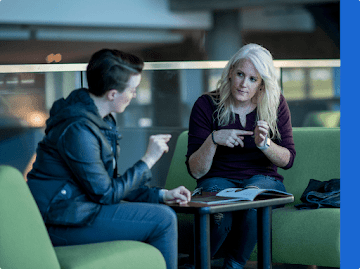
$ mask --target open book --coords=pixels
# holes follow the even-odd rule
[[[217,193],[202,193],[201,196],[193,196],[191,201],[196,203],[215,204],[222,204],[237,201],[251,201],[263,199],[276,198],[283,197],[292,196],[292,194],[285,192],[273,189],[262,189],[255,187],[249,187],[245,188],[228,188],[221,191]]]

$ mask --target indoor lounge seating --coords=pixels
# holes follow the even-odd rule
[[[102,268],[111,269],[119,268],[128,269],[141,269],[145,268],[156,269],[166,269],[165,261],[159,250],[149,244],[133,241],[116,241],[93,244],[59,247],[53,248],[41,215],[22,174],[16,169],[10,166],[1,165],[0,168],[0,214],[1,218],[0,225],[0,268],[13,269],[25,268],[30,269],[98,269]]]
[[[306,127],[292,129],[297,153],[293,167],[289,170],[277,169],[284,177],[284,183],[287,191],[294,195],[294,202],[282,208],[273,210],[272,219],[272,263],[292,264],[313,265],[328,267],[340,267],[340,208],[298,209],[294,206],[303,203],[300,199],[311,179],[322,181],[327,181],[340,178],[340,128]],[[179,136],[168,174],[166,188],[182,185],[194,191],[197,182],[188,174],[185,162],[185,156],[187,149],[187,143],[188,135],[186,130]],[[179,214],[179,252],[184,253],[191,253],[192,249],[189,247],[193,239],[192,216]],[[257,249],[252,253],[251,260],[257,260]]]

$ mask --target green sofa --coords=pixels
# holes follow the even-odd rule
[[[335,178],[340,178],[340,128],[306,127],[292,129],[297,153],[293,167],[289,170],[277,169],[284,177],[284,183],[288,192],[292,193],[295,198],[294,202],[282,208],[273,210],[272,221],[272,263],[312,265],[331,267],[340,267],[340,208],[327,208],[298,210],[293,206],[301,203],[300,198],[311,179],[326,181]],[[193,191],[196,186],[195,180],[188,174],[185,163],[185,156],[187,149],[187,130],[179,136],[167,177],[166,188],[172,188],[182,184]],[[192,216],[179,215],[179,253],[189,253],[192,238]],[[251,256],[251,260],[256,260],[257,247]]]
[[[113,269],[117,268],[132,269],[141,269],[145,268],[158,269],[166,269],[165,261],[159,250],[152,246],[145,243],[133,241],[116,241],[93,244],[61,247],[53,247],[50,240],[40,213],[22,174],[16,169],[10,166],[0,165],[0,268],[13,269],[25,268],[30,269],[106,269]]]

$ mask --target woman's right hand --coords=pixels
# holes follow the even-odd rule
[[[147,150],[145,154],[141,160],[143,160],[148,166],[150,170],[156,162],[160,159],[163,154],[163,153],[167,153],[169,150],[169,148],[167,144],[172,136],[169,134],[160,134],[158,135],[154,135],[150,136]]]
[[[247,131],[235,129],[221,129],[209,135],[205,141],[198,150],[193,153],[189,158],[189,166],[191,174],[194,178],[198,179],[205,175],[210,169],[213,161],[213,158],[216,152],[217,146],[215,146],[212,140],[212,134],[216,144],[233,148],[236,146],[244,147],[244,143],[243,140],[245,135],[253,135],[253,131]]]
[[[217,144],[233,148],[233,147],[238,146],[244,147],[244,143],[243,140],[245,135],[253,135],[253,131],[247,131],[235,129],[223,129],[213,132],[214,140]]]

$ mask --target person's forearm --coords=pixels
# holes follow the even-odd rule
[[[262,151],[270,161],[274,164],[279,167],[284,167],[289,163],[290,159],[290,151],[286,148],[278,145],[272,142],[270,145],[270,147]]]
[[[146,155],[142,157],[141,160],[142,161],[147,164],[148,168],[150,169],[155,165],[156,161],[157,160],[153,160],[155,159],[148,156],[147,157]]]
[[[213,142],[210,134],[199,149],[190,156],[189,161],[189,165],[190,171],[193,177],[197,179],[201,178],[203,176],[210,170],[217,147]]]

